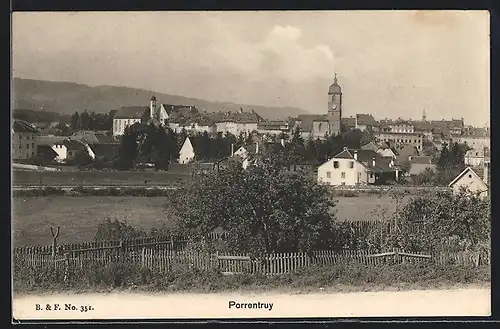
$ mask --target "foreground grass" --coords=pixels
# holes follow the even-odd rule
[[[73,274],[72,279],[66,283],[62,282],[61,275],[50,271],[39,271],[35,273],[14,273],[14,291],[16,295],[31,294],[44,294],[52,292],[91,293],[103,293],[116,291],[157,292],[173,293],[178,292],[204,293],[231,292],[266,292],[273,291],[297,293],[318,292],[340,292],[439,289],[463,288],[467,286],[489,287],[491,279],[490,266],[472,267],[452,265],[442,266],[431,264],[397,264],[377,266],[366,266],[355,263],[341,265],[308,268],[292,274],[270,276],[243,274],[226,276],[215,270],[207,271],[183,268],[175,268],[168,271],[155,271],[134,266],[123,268],[118,267],[96,268],[81,270]]]
[[[82,197],[60,196],[47,196],[43,197],[13,197],[13,241],[14,247],[30,245],[48,245],[52,243],[52,238],[49,226],[61,226],[58,242],[62,244],[87,242],[93,239],[99,223],[107,218],[114,220],[126,221],[133,226],[148,231],[153,228],[161,229],[172,221],[165,209],[168,204],[168,197],[144,197],[122,196],[111,197],[89,196]],[[338,202],[335,208],[336,216],[339,220],[376,220],[383,216],[389,217],[395,210],[396,205],[392,199],[388,196],[379,197],[374,195],[366,195],[354,198],[337,198]],[[378,217],[373,215],[374,211],[383,214]],[[383,213],[384,208],[388,211]]]

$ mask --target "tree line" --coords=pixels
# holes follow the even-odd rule
[[[69,125],[73,131],[84,130],[92,130],[99,131],[97,130],[107,131],[111,130],[113,126],[113,119],[115,111],[113,110],[108,113],[95,113],[94,111],[90,112],[86,110],[80,113],[77,111],[72,115],[69,121]]]
[[[256,139],[250,134],[242,133],[236,136],[228,132],[224,133],[209,134],[208,132],[190,133],[185,130],[176,132],[168,127],[160,127],[137,123],[125,129],[115,156],[114,167],[119,170],[128,170],[142,163],[151,163],[158,169],[168,169],[168,165],[177,161],[179,157],[179,151],[188,136],[194,148],[195,161],[213,161],[228,157],[241,146],[257,143]],[[270,136],[264,143],[275,145],[279,145],[281,139],[286,140],[286,152],[270,152],[274,155],[286,155],[289,162],[312,161],[321,163],[342,151],[344,147],[353,148],[359,148],[370,140],[370,136],[359,130],[353,130],[338,136],[330,136],[325,139],[303,139],[299,129],[295,129],[291,135],[284,133],[278,136]],[[279,151],[279,148],[272,150]]]

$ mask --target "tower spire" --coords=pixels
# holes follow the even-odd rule
[[[337,73],[335,73],[334,76],[334,84],[337,84]]]
[[[424,108],[422,116],[422,121],[426,121],[426,112]]]

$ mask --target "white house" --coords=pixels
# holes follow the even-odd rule
[[[399,171],[394,165],[394,160],[382,157],[376,152],[372,150],[355,150],[345,148],[344,150],[323,164],[318,167],[318,183],[328,185],[346,185],[350,186],[371,184],[378,183],[382,184],[388,180],[397,180]]]
[[[471,149],[467,151],[464,157],[464,159],[465,165],[473,167],[483,166],[485,155],[485,148],[474,148],[476,149]]]
[[[65,163],[74,160],[77,154],[82,151],[87,150],[92,158],[95,158],[95,155],[88,145],[77,140],[56,138],[44,138],[40,140],[39,145],[46,145],[50,147],[57,155],[54,160],[60,163]]]
[[[185,164],[189,163],[193,161],[195,157],[195,151],[193,146],[189,137],[186,137],[186,139],[181,148],[179,152],[179,158],[178,162],[182,164]]]
[[[447,185],[452,188],[454,192],[458,192],[460,189],[465,187],[468,190],[474,193],[478,193],[481,195],[488,196],[488,186],[478,175],[471,167],[467,167],[451,182]]]
[[[227,132],[237,136],[241,133],[249,134],[253,132],[258,130],[258,124],[264,119],[260,116],[253,110],[250,112],[245,112],[241,109],[237,112],[227,112],[225,116],[221,116],[215,119],[216,132],[220,132],[225,133]]]

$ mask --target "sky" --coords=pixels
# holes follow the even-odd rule
[[[485,11],[345,11],[266,12],[238,12],[14,12],[12,20],[12,68],[14,77],[60,81],[68,81],[91,85],[113,85],[147,89],[160,92],[217,101],[228,101],[253,105],[298,107],[308,112],[321,114],[327,112],[327,92],[336,72],[343,94],[343,116],[348,117],[360,113],[369,113],[379,119],[388,118],[420,119],[424,109],[428,120],[463,118],[467,124],[479,126],[489,123],[490,105],[489,13]]]

